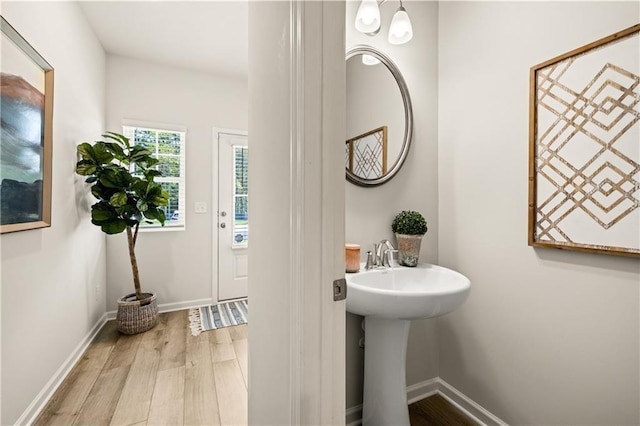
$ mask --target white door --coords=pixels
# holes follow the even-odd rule
[[[338,1],[249,1],[249,132],[252,136],[251,155],[251,239],[249,337],[249,424],[306,425],[345,425],[345,301],[334,302],[333,280],[344,277],[345,193],[344,151],[345,129],[345,3]]]
[[[249,233],[248,200],[248,150],[246,133],[217,131],[218,151],[218,282],[218,301],[247,297],[248,293],[248,255]]]

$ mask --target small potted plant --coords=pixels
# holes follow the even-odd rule
[[[163,174],[154,167],[160,162],[146,148],[131,144],[128,138],[120,134],[108,132],[101,136],[108,141],[99,141],[94,144],[82,143],[76,148],[81,160],[77,162],[76,173],[87,177],[85,181],[91,184],[91,193],[98,200],[91,208],[91,222],[107,234],[118,234],[126,231],[135,292],[125,296],[118,300],[117,322],[119,331],[125,334],[134,334],[143,332],[156,325],[158,310],[156,293],[142,293],[135,249],[140,223],[156,221],[164,227],[165,213],[160,207],[168,205],[169,194],[153,179]]]
[[[395,216],[392,222],[392,229],[396,236],[398,252],[399,252],[399,263],[404,266],[415,267],[418,262],[422,237],[428,231],[427,223],[423,216],[418,212],[414,211],[402,211]]]

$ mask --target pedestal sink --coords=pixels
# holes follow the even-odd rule
[[[420,264],[416,267],[400,267],[365,270],[363,266],[360,273],[347,274],[347,311],[365,317],[365,368],[363,414],[363,425],[409,425],[405,371],[407,341],[411,320],[436,317],[451,312],[462,304],[468,296],[470,289],[470,280],[458,272],[440,266],[428,264]]]

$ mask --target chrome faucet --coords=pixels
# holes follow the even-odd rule
[[[374,244],[375,252],[375,265],[379,267],[391,267],[392,257],[392,252],[395,250],[392,245],[388,240],[384,239],[378,244]],[[386,249],[383,248],[386,247]]]

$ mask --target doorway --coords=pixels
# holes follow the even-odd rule
[[[247,132],[234,130],[214,130],[214,140],[217,146],[218,160],[217,186],[218,198],[218,206],[216,219],[217,237],[217,259],[213,259],[217,267],[217,300],[221,301],[248,297],[248,247],[249,243],[248,176],[248,141]]]

